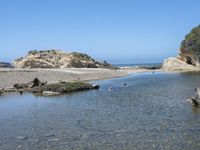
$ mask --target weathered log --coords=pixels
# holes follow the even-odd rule
[[[188,99],[192,104],[193,105],[199,107],[200,107],[200,88],[196,88],[195,90],[196,92],[196,96],[194,97],[192,97]]]

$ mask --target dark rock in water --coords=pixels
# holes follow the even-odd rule
[[[128,84],[124,83],[124,87],[125,86]]]
[[[0,62],[0,68],[13,68],[13,67],[10,63],[4,62]]]

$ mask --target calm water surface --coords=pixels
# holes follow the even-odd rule
[[[110,80],[98,81],[102,86],[100,90],[81,92],[74,94],[55,97],[39,97],[28,93],[21,96],[17,94],[11,94],[0,97],[0,150],[13,150],[17,149],[24,150],[42,150],[46,149],[51,150],[104,150],[156,150],[164,149],[191,150],[199,150],[200,146],[200,111],[185,100],[190,96],[194,95],[194,88],[200,87],[200,73],[171,73],[167,74],[163,73],[147,73],[143,74],[132,75],[128,77]],[[127,83],[126,87],[123,83]]]

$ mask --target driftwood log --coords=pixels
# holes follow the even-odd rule
[[[0,90],[0,97],[4,92],[4,88]]]
[[[193,105],[199,107],[200,107],[200,88],[196,88],[195,90],[196,92],[196,96],[194,97],[189,98],[189,100],[192,104]]]

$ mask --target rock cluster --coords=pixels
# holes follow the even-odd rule
[[[100,68],[117,69],[117,67],[113,66],[105,61],[104,62],[100,62],[95,60],[86,54],[78,53],[76,52],[68,53],[58,50],[49,50],[39,51],[36,50],[28,52],[27,56],[14,60],[14,62],[13,63],[16,68],[62,68]]]

